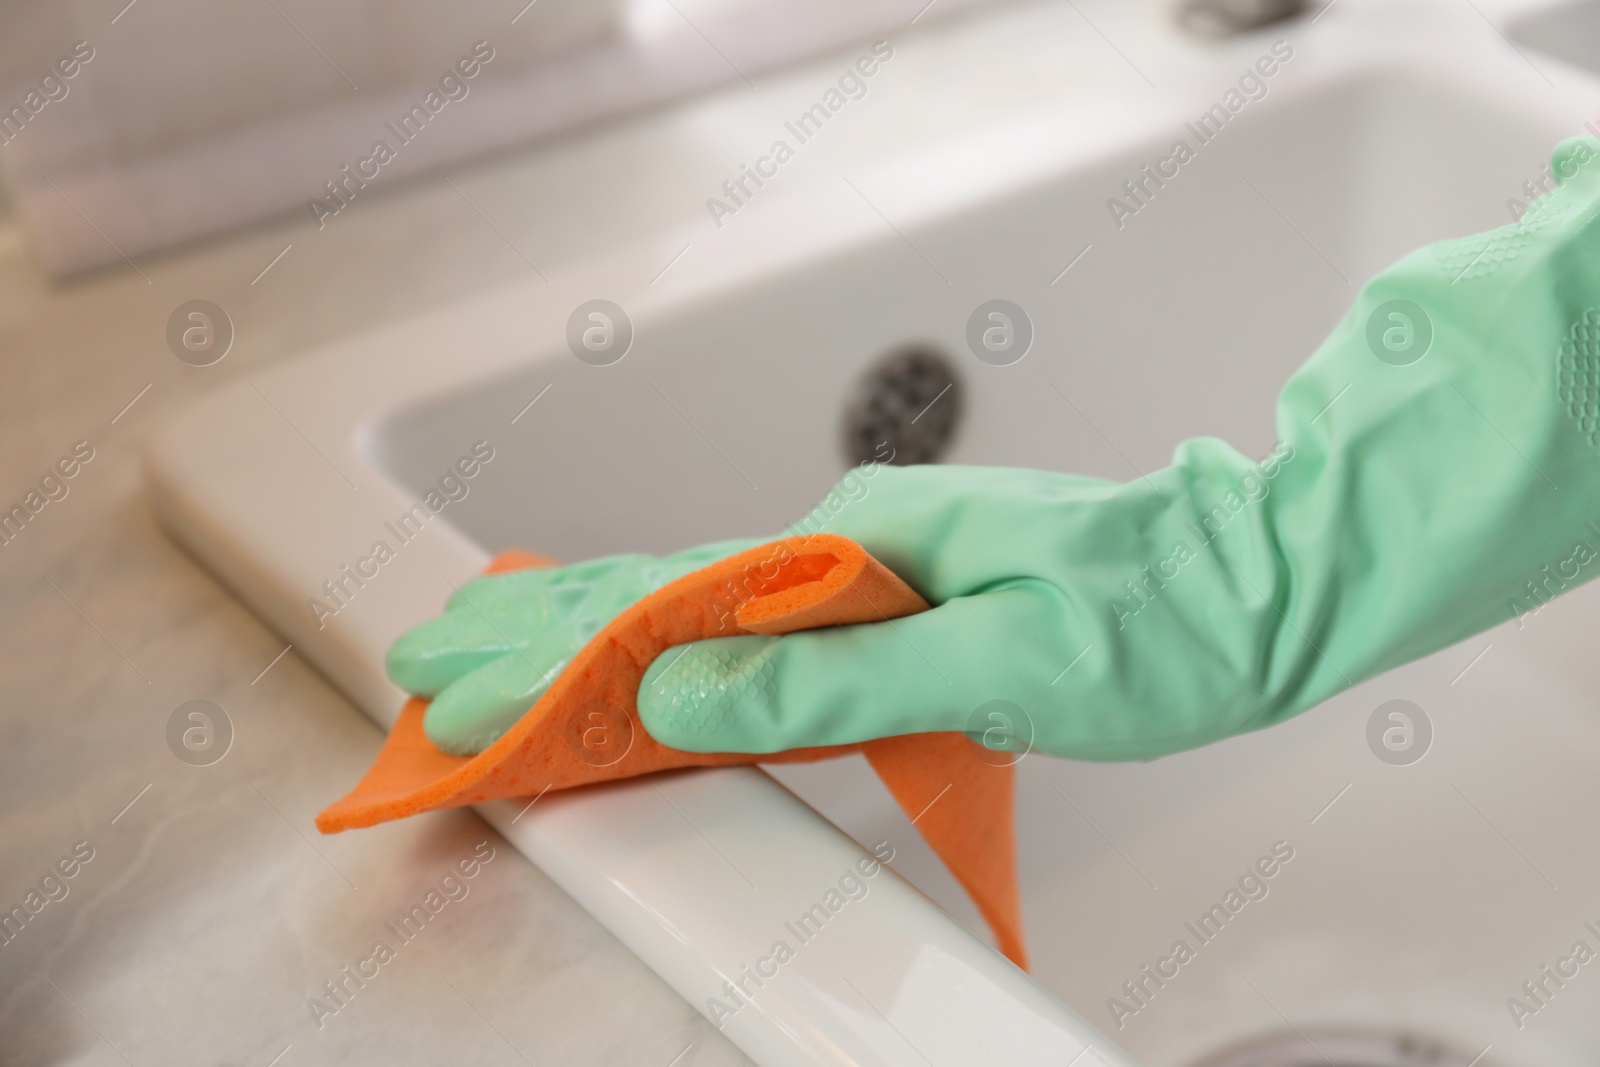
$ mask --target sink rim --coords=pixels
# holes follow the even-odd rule
[[[488,554],[447,524],[406,552],[393,571],[318,635],[297,599],[339,568],[371,530],[412,503],[409,495],[372,460],[375,429],[398,411],[539,360],[566,358],[559,344],[567,309],[597,292],[610,292],[642,321],[684,311],[754,277],[884,238],[876,219],[835,211],[836,225],[796,234],[772,215],[742,221],[715,264],[683,267],[654,289],[638,273],[641,251],[675,250],[692,234],[673,227],[550,272],[550,285],[531,282],[507,286],[322,349],[220,391],[153,440],[145,456],[150,493],[165,526],[381,725],[393,723],[402,696],[381,673],[382,654],[402,623],[437,611],[445,585],[481,571]],[[981,141],[1035,141],[1040,147],[1026,163],[1001,173],[954,175],[913,157],[880,175],[892,182],[919,165],[934,178],[920,183],[899,217],[908,228],[1105,156],[1119,156],[1170,129],[1153,111],[1146,126],[1110,139],[1081,110],[992,132]],[[945,945],[1045,1025],[1040,1034],[1068,1035],[1112,1064],[1131,1063],[1109,1042],[928,902],[912,893],[906,905],[924,943]],[[1464,84],[1464,76],[1441,64],[1370,52],[1344,56],[1308,55],[1295,92],[1308,93],[1337,79],[1378,72],[1431,77]],[[659,922],[642,914],[634,920],[614,917],[606,923],[698,1006],[707,975],[666,974]],[[541,829],[542,815],[534,812],[515,826],[503,810],[487,816],[510,840],[552,873],[581,858]],[[278,452],[250,446],[263,430],[289,442],[294,436],[256,394],[259,386],[340,471],[354,473],[364,495],[358,503],[322,459],[303,449]],[[1565,118],[1509,73],[1515,54],[1486,51],[1481,57],[1505,76],[1508,94],[1555,126]],[[762,1062],[786,1062],[783,1042],[767,1032],[729,1036]],[[699,772],[718,776],[735,807],[742,790],[782,789],[759,773]],[[280,513],[286,499],[321,519],[312,529]],[[476,343],[449,366],[432,361],[429,352],[461,351],[460,338],[470,334]],[[1170,97],[1171,114],[1206,97],[1187,85]],[[798,200],[827,199],[828,190],[799,186],[783,194]],[[905,1012],[938,1012],[936,1004],[907,1004]],[[1072,134],[1087,129],[1097,135],[1074,146]],[[927,151],[937,159],[952,149],[936,142]]]

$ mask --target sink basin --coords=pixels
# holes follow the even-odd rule
[[[1191,436],[1220,435],[1250,455],[1271,451],[1276,393],[1338,320],[1364,280],[1419,244],[1505,224],[1504,200],[1552,145],[1548,131],[1424,79],[1376,69],[1237,121],[1118,229],[1105,202],[1170,147],[1165,136],[1066,176],[1056,175],[973,211],[930,223],[904,241],[885,227],[877,239],[640,323],[629,353],[613,366],[586,366],[564,350],[536,352],[510,373],[417,406],[372,427],[367,442],[370,461],[420,498],[473,440],[489,439],[498,456],[465,499],[449,508],[450,523],[488,549],[529,545],[567,561],[626,551],[665,552],[732,536],[773,534],[814,506],[851,465],[839,442],[852,385],[875,360],[908,344],[929,345],[955,363],[967,411],[945,462],[1042,467],[1124,480],[1166,465],[1176,444]],[[992,367],[973,357],[963,336],[971,310],[997,294],[1018,303],[1034,323],[1033,349],[1014,366]],[[894,196],[892,186],[857,183],[873,201]]]
[[[621,363],[597,369],[558,352],[470,389],[407,411],[373,429],[372,461],[419,497],[479,435],[494,439],[498,457],[451,522],[489,549],[524,544],[569,560],[631,550],[668,551],[733,535],[773,533],[811,508],[846,469],[838,428],[853,382],[876,357],[912,341],[949,353],[959,368],[966,411],[950,462],[1047,467],[1125,480],[1164,465],[1183,438],[1220,435],[1251,455],[1271,451],[1276,391],[1341,316],[1362,281],[1418,244],[1504,224],[1504,199],[1551,144],[1550,132],[1449,86],[1393,70],[1373,70],[1262,112],[1207,147],[1118,230],[1104,200],[1168,147],[1165,141],[1011,194],[976,211],[879,240],[651,321]],[[1506,731],[1505,695],[1535,685],[1536,672],[1510,652],[1479,663],[1457,686],[1450,683],[1480,647],[1514,640],[1491,635],[1357,688],[1291,726],[1144,766],[1094,766],[1033,756],[1020,765],[1024,900],[1040,981],[1151,1064],[1183,1064],[1195,1051],[1283,1023],[1252,981],[1297,1019],[1410,1028],[1489,1045],[1521,978],[1515,953],[1489,963],[1472,915],[1526,895],[1528,904],[1553,891],[1484,821],[1489,810],[1515,823],[1514,796],[1483,758],[1548,758],[1551,731],[1574,766],[1575,805],[1590,789],[1580,769],[1600,765],[1600,733],[1582,705],[1550,699],[1536,731]],[[895,841],[903,872],[977,931],[976,914],[861,759],[770,771],[858,841]],[[1133,1018],[1105,1005],[1159,955],[1277,840],[1290,841],[1297,859],[1270,900]],[[1439,722],[1441,752],[1430,765],[1389,768],[1364,749],[1366,713],[1397,695],[1420,702]],[[1033,350],[1013,366],[989,367],[965,350],[968,312],[996,293],[1018,302],[1035,324]],[[1348,784],[1338,809],[1310,822]],[[1518,828],[1532,848],[1538,824]],[[537,394],[542,405],[509,422]]]
[[[954,366],[963,409],[946,461],[1043,467],[1125,480],[1164,465],[1181,439],[1217,435],[1252,455],[1272,449],[1274,398],[1372,274],[1417,245],[1506,223],[1506,203],[1585,113],[1569,96],[1544,90],[1497,34],[1453,40],[1451,62],[1433,62],[1400,34],[1369,50],[1306,46],[1275,82],[1130,214],[1109,208],[1267,42],[1246,43],[1133,123],[1108,130],[1080,100],[1032,126],[961,143],[932,141],[871,172],[795,183],[729,227],[716,261],[646,285],[628,252],[600,253],[540,285],[490,293],[256,378],[281,415],[247,387],[220,395],[158,441],[150,457],[151,488],[169,526],[382,724],[399,705],[381,670],[382,649],[499,549],[522,545],[567,560],[777,532],[811,508],[848,466],[840,423],[856,380],[883,355],[916,343]],[[759,1062],[1143,1063],[1176,1067],[1268,1034],[1301,1035],[1315,1063],[1317,1034],[1360,1032],[1439,1042],[1483,1063],[1591,1064],[1600,1051],[1600,977],[1572,977],[1533,1014],[1515,1019],[1506,1002],[1600,926],[1600,856],[1571,834],[1599,801],[1600,725],[1587,698],[1598,680],[1581,634],[1600,623],[1600,595],[1583,590],[1536,614],[1351,689],[1286,726],[1145,765],[1091,765],[1031,754],[1019,764],[1019,830],[1033,981],[988,949],[976,913],[862,761],[693,773],[665,780],[681,813],[637,781],[543,801],[514,825],[521,804],[486,805],[485,815],[697,1005],[853,854],[854,844],[891,843],[902,882],[870,898],[872,918],[807,959],[724,1031]],[[481,441],[494,455],[429,527],[319,628],[307,600]],[[575,359],[563,339],[571,309],[600,295],[622,304],[635,329],[626,357],[602,367]],[[968,315],[995,297],[1015,302],[1031,320],[1035,341],[1020,362],[994,367],[967,350]],[[1413,701],[1432,721],[1432,749],[1419,763],[1393,766],[1368,749],[1368,718],[1392,699]],[[1279,860],[1264,892],[1209,939],[1190,930],[1266,856]],[[772,878],[733,879],[706,841]],[[1196,951],[1173,975],[1164,969],[1179,939]],[[653,248],[680,248],[688,232],[652,236]]]
[[[1590,72],[1600,74],[1600,5],[1590,0],[1553,4],[1534,11],[1510,23],[1507,30],[1509,38],[1521,46],[1544,54]]]

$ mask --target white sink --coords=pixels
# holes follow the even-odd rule
[[[381,676],[381,651],[498,549],[517,544],[568,559],[776,532],[812,507],[844,469],[838,418],[852,382],[876,357],[908,341],[943,349],[958,368],[966,405],[951,462],[1038,466],[1121,479],[1164,465],[1180,439],[1214,434],[1255,455],[1271,449],[1274,396],[1372,274],[1416,245],[1509,222],[1507,203],[1600,98],[1600,88],[1569,72],[1553,87],[1488,24],[1426,3],[1382,8],[1347,1],[1348,12],[1193,58],[1150,102],[1115,118],[1076,97],[1041,118],[952,143],[929,134],[890,163],[848,177],[798,177],[715,235],[717,252],[652,281],[637,270],[640,247],[670,251],[708,235],[708,223],[603,252],[551,276],[352,340],[219,395],[165,435],[150,452],[151,490],[170,527],[382,724],[393,721],[399,697]],[[787,973],[723,1031],[760,1063],[1069,1063],[1089,1044],[1105,1063],[1189,1064],[1261,1035],[1304,1033],[1306,1063],[1321,1062],[1318,1035],[1356,1031],[1436,1040],[1482,1063],[1580,1064],[1600,1056],[1600,969],[1586,968],[1519,1029],[1505,1003],[1600,922],[1600,855],[1579,831],[1599,802],[1600,722],[1585,698],[1599,680],[1581,635],[1600,622],[1600,595],[1581,591],[1541,613],[1354,688],[1287,726],[1145,765],[1090,765],[1031,755],[1020,765],[1018,822],[1034,985],[988,948],[974,910],[859,759],[772,770],[809,808],[754,770],[695,772],[661,781],[686,819],[647,781],[548,798],[511,825],[522,804],[489,805],[486,815],[698,1006],[860,852],[822,819],[864,844],[893,843],[897,869],[963,926],[903,884],[886,880],[854,924]],[[455,502],[319,631],[305,602],[482,439],[496,455]],[[1280,35],[1297,51],[1254,100],[1119,229],[1106,205]],[[1244,872],[1279,841],[1295,849],[1269,889],[1141,1006],[1125,993]],[[637,331],[627,358],[602,368],[577,361],[563,340],[568,313],[598,295],[625,306]],[[1019,364],[991,367],[968,353],[963,333],[973,307],[998,296],[1026,309],[1037,339]],[[1417,702],[1434,722],[1434,750],[1413,766],[1388,766],[1367,749],[1367,716],[1394,697]]]

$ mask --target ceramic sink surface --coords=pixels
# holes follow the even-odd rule
[[[1522,18],[1511,21],[1507,29],[1508,37],[1517,44],[1595,73],[1600,73],[1600,5],[1590,0],[1577,0],[1541,7]]]
[[[1273,399],[1372,274],[1419,244],[1501,225],[1556,141],[1578,131],[1600,89],[1546,56],[1518,52],[1487,21],[1522,14],[1503,4],[1470,30],[1430,28],[1427,3],[1393,16],[1354,4],[1348,20],[1393,18],[1381,35],[1293,24],[1196,63],[1184,88],[1113,122],[1081,103],[961,142],[926,141],[848,182],[797,180],[719,230],[720,257],[647,285],[622,250],[342,345],[254,382],[218,397],[160,440],[149,459],[153,492],[171,528],[382,724],[394,719],[398,697],[381,675],[382,650],[502,547],[524,546],[567,560],[776,532],[811,508],[846,469],[839,420],[854,382],[876,358],[909,342],[942,350],[956,367],[965,410],[948,462],[1045,467],[1125,480],[1164,465],[1181,439],[1214,434],[1257,456],[1273,448]],[[1113,1063],[1186,1064],[1260,1034],[1364,1030],[1434,1039],[1488,1063],[1589,1063],[1600,1051],[1600,978],[1582,973],[1518,1028],[1505,1003],[1600,924],[1600,854],[1572,832],[1599,802],[1600,726],[1583,635],[1600,623],[1600,596],[1583,591],[1525,619],[1350,690],[1286,726],[1147,765],[1089,765],[1030,755],[1018,767],[1023,898],[1037,985],[987,948],[974,910],[859,758],[770,771],[743,769],[687,773],[542,800],[486,806],[484,814],[698,1007],[772,940],[869,847],[888,842],[904,882],[888,874],[723,1029],[759,1063]],[[308,604],[480,441],[495,457],[322,628]],[[636,334],[626,357],[606,367],[579,362],[564,341],[568,313],[596,296],[626,307]],[[964,332],[973,307],[999,296],[1026,310],[1036,339],[1020,363],[991,367],[968,352]],[[1433,722],[1432,751],[1409,767],[1384,764],[1367,748],[1367,717],[1389,699],[1413,700]],[[1203,144],[1189,127],[1278,38],[1295,48],[1268,87]],[[1189,929],[1273,848],[1294,854],[1213,940]],[[1130,214],[1107,205],[1183,137],[1194,155]],[[1147,977],[1181,938],[1195,954],[1160,984]],[[651,237],[664,250],[707,239],[704,228]]]

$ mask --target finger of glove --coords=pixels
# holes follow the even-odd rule
[[[702,545],[660,560],[640,554],[614,556],[560,568],[538,568],[478,578],[461,587],[451,599],[445,614],[408,631],[392,647],[387,658],[390,677],[405,690],[419,696],[434,696],[459,679],[510,652],[541,647],[551,640],[582,645],[620,612],[649,591],[758,542],[744,540]]]
[[[523,652],[508,653],[472,671],[442,689],[426,710],[423,726],[428,738],[441,750],[454,755],[474,755],[490,745],[525,714],[566,666],[571,654],[567,653],[544,660]]]
[[[529,628],[556,623],[572,623],[586,641],[617,614],[648,593],[747,546],[742,540],[701,546],[661,559],[643,555],[615,556],[562,568],[524,571],[478,579],[464,587],[451,602],[448,612],[476,613],[485,616],[508,633],[517,634]]]
[[[389,675],[401,687],[417,695],[432,696],[470,672],[510,652],[539,647],[555,639],[562,647],[587,641],[618,613],[644,593],[638,574],[642,562],[652,562],[648,556],[615,557],[550,573],[533,570],[481,578],[461,588],[444,615],[424,623],[403,635],[388,652]]]
[[[1043,645],[1039,595],[1017,588],[956,599],[924,613],[891,621],[810,631],[780,637],[748,636],[712,639],[666,650],[648,669],[637,694],[641,722],[653,738],[670,747],[699,752],[732,751],[762,753],[807,746],[849,744],[881,737],[928,731],[967,730],[982,706],[995,699],[1012,699],[1031,688],[1017,679],[1036,680],[1059,655]]]
[[[643,554],[621,554],[558,567],[531,568],[478,577],[462,585],[448,601],[447,611],[475,607],[486,612],[497,610],[515,611],[518,605],[538,596],[557,590],[570,591],[595,587],[639,586],[635,598],[708,564],[763,543],[760,539],[738,539],[697,546],[659,559]]]
[[[553,589],[585,589],[620,572],[635,574],[655,561],[642,553],[601,558],[563,567],[531,568],[478,577],[460,586],[447,603],[446,611],[467,610],[516,612],[519,606],[540,597]]]
[[[1550,171],[1559,183],[1558,191],[1565,190],[1561,195],[1589,200],[1600,188],[1600,142],[1592,137],[1572,137],[1557,145],[1552,151]]]
[[[470,608],[449,611],[406,632],[388,649],[387,671],[394,683],[414,695],[432,697],[461,678],[510,653],[541,643],[564,625],[550,618],[544,594],[538,593],[527,608],[515,616],[505,612],[488,613]]]

